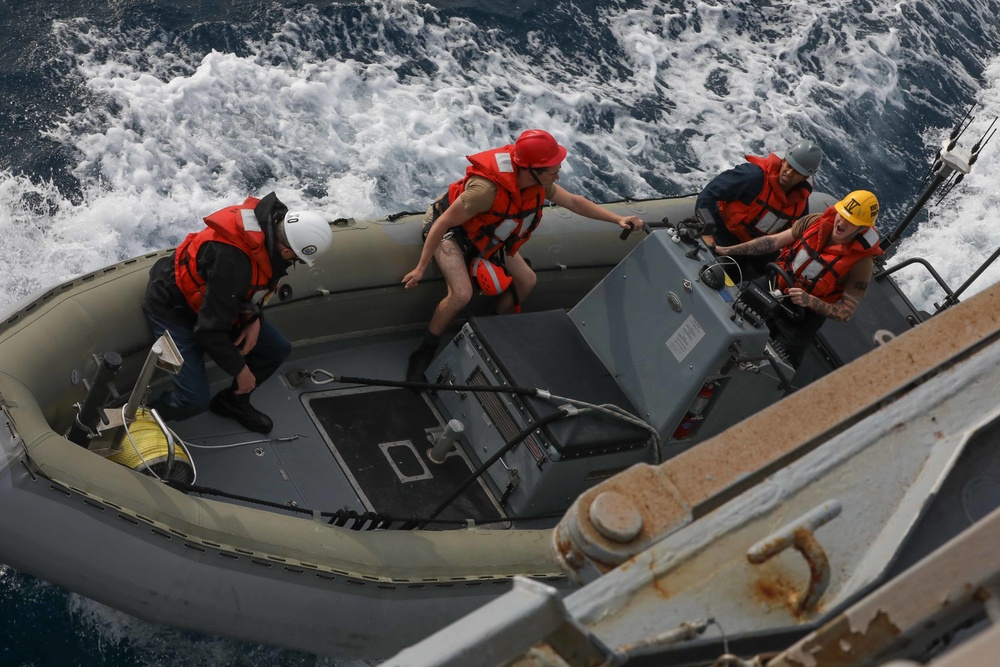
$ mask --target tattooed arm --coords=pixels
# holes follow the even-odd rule
[[[777,234],[760,237],[747,242],[731,246],[717,246],[713,249],[716,254],[723,255],[758,255],[771,253],[792,244],[794,239],[790,228]]]
[[[845,294],[836,303],[828,303],[811,295],[799,288],[790,288],[788,292],[793,303],[802,306],[828,318],[841,322],[847,322],[852,316],[859,302],[856,297]]]
[[[871,258],[862,258],[847,272],[843,286],[843,296],[836,302],[831,304],[823,301],[798,288],[789,288],[788,293],[793,303],[800,305],[828,318],[841,322],[849,321],[858,305],[865,295],[874,270],[874,265]]]

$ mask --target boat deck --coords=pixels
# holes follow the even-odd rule
[[[443,421],[427,394],[406,389],[290,381],[300,369],[309,372],[321,369],[337,375],[402,381],[409,353],[420,343],[418,335],[394,334],[296,348],[281,370],[254,392],[253,404],[273,418],[275,429],[267,436],[244,431],[234,422],[209,413],[170,425],[190,448],[197,471],[197,485],[281,505],[330,512],[346,510],[373,512],[396,519],[427,518],[475,469],[462,450],[453,450],[440,465],[428,460],[429,437],[443,428]],[[495,499],[483,483],[476,482],[437,517],[443,520],[502,520],[503,515]]]

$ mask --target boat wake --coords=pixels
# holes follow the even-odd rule
[[[739,162],[745,152],[779,149],[800,135],[821,141],[829,154],[816,189],[838,193],[869,186],[882,198],[886,220],[898,219],[915,197],[928,160],[969,101],[978,101],[977,119],[1000,114],[1000,30],[996,0],[951,0],[931,5],[875,0],[864,14],[843,0],[687,5],[650,0],[538,5],[522,2],[497,10],[482,2],[437,2],[438,8],[407,0],[371,0],[361,3],[289,8],[280,3],[239,3],[198,14],[169,2],[152,3],[148,12],[123,17],[115,7],[72,13],[85,3],[28,3],[46,17],[28,40],[15,22],[33,26],[16,7],[0,28],[7,44],[21,43],[21,56],[2,72],[14,107],[0,138],[10,149],[0,163],[0,264],[4,277],[0,305],[6,311],[28,295],[125,258],[176,244],[220,203],[273,189],[292,207],[307,204],[331,216],[371,217],[424,208],[464,166],[464,155],[507,141],[526,127],[546,127],[571,149],[561,184],[597,200],[675,195],[695,191],[715,172]],[[0,595],[13,636],[31,637],[70,654],[75,636],[107,664],[354,665],[198,636],[150,625],[0,566]],[[896,258],[927,257],[954,289],[1000,244],[994,213],[1000,206],[1000,140],[986,148],[974,170],[900,245]],[[918,307],[931,311],[943,294],[926,272],[912,267],[894,276]],[[968,290],[967,297],[1000,279],[995,266]],[[969,130],[974,139],[984,129],[981,119]]]

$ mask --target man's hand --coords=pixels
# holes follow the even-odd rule
[[[245,394],[254,390],[256,385],[256,380],[254,375],[250,370],[248,366],[244,366],[240,373],[236,376],[237,388],[234,393],[237,394]]]
[[[796,287],[792,287],[788,289],[788,294],[793,304],[803,307],[813,309],[815,308],[814,304],[820,300],[814,297],[804,290]]]
[[[615,222],[617,225],[624,229],[631,231],[637,230],[641,231],[644,227],[644,221],[637,216],[633,215],[632,216],[624,217]]]
[[[258,340],[260,331],[260,319],[257,318],[243,328],[236,339],[235,344],[239,349],[241,354],[245,356],[254,348]]]
[[[405,275],[401,282],[408,289],[417,286],[425,271],[418,266]]]

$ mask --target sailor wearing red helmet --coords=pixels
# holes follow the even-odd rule
[[[530,293],[536,282],[535,274],[518,251],[541,221],[543,205],[549,201],[582,216],[615,224],[625,229],[642,228],[643,222],[636,216],[619,216],[579,195],[571,194],[557,184],[560,167],[568,152],[546,131],[535,129],[523,132],[514,143],[470,156],[465,177],[451,185],[446,193],[431,205],[425,218],[423,249],[417,266],[401,279],[406,288],[417,286],[433,257],[447,283],[447,293],[433,313],[424,342],[410,357],[407,372],[408,381],[421,381],[444,332],[473,296],[473,278],[484,292],[491,294],[502,292],[497,308],[498,313],[514,312]]]

